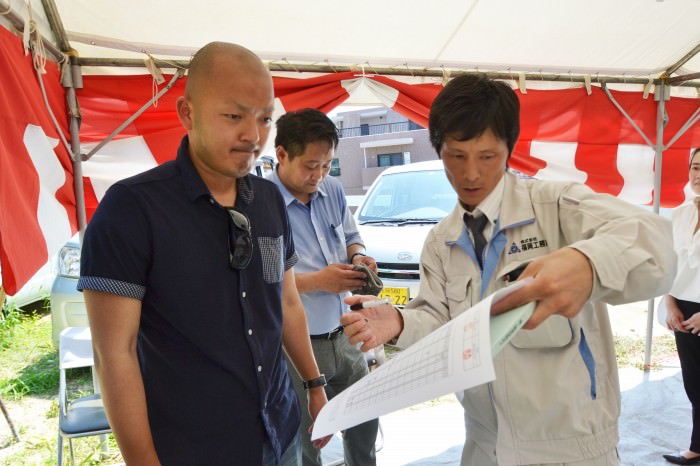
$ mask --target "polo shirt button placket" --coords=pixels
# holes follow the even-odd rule
[[[262,365],[258,365],[257,370],[259,373],[262,372]]]

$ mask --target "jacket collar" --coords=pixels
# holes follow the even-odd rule
[[[507,172],[503,175],[505,184],[503,195],[501,202],[499,218],[494,220],[497,229],[492,236],[494,237],[499,231],[525,224],[533,222],[535,218],[529,191],[525,185],[517,179],[517,175]],[[452,212],[445,219],[447,236],[445,240],[446,243],[453,243],[457,242],[464,228],[463,216],[464,210],[458,202]]]
[[[519,181],[517,175],[507,172],[505,175],[505,184],[503,200],[508,202],[502,202],[500,214],[500,230],[504,230],[534,221],[535,217],[529,190],[523,182]]]

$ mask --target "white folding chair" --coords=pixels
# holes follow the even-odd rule
[[[58,444],[58,466],[62,466],[63,438],[67,438],[69,442],[72,464],[76,465],[75,461],[72,440],[74,438],[88,436],[108,434],[111,430],[107,420],[95,377],[93,375],[93,394],[84,396],[69,402],[67,398],[66,377],[66,370],[83,367],[92,367],[94,363],[90,330],[88,327],[68,327],[61,332],[59,340],[59,421]]]

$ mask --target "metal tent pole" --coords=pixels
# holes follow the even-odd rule
[[[1,398],[0,399],[0,407],[9,426],[13,436],[16,442],[19,442],[20,440],[19,436],[12,421],[6,408]]]
[[[80,110],[75,91],[76,87],[76,81],[80,80],[81,67],[75,63],[72,57],[71,62],[67,67],[64,78],[62,83],[66,91],[66,99],[70,118],[71,156],[73,169],[74,183],[74,187],[76,199],[76,209],[79,232],[79,240],[81,245],[87,223],[86,219],[85,200],[84,192],[80,138],[79,132],[81,119]]]
[[[674,64],[667,68],[661,78],[669,77],[699,53],[700,53],[700,43],[699,43]]]
[[[9,426],[13,436],[16,442],[19,442],[19,437],[13,423],[5,406],[1,398],[0,399],[0,407]],[[1,312],[5,301],[5,293],[3,288],[0,284],[0,321],[2,321],[4,317],[3,313]]]
[[[57,43],[62,52],[70,57],[69,63],[65,65],[61,78],[62,84],[66,91],[66,99],[70,120],[70,140],[76,202],[76,210],[80,241],[82,244],[82,239],[86,226],[86,219],[82,169],[80,153],[80,144],[79,131],[81,118],[79,105],[76,96],[75,89],[82,86],[81,70],[77,60],[77,55],[68,41],[64,27],[54,0],[42,0],[42,5]]]
[[[590,76],[578,74],[538,73],[526,72],[524,76],[526,80],[575,83],[585,83],[588,78],[593,83],[608,84],[617,83],[645,85],[649,82],[648,78],[600,75]],[[266,64],[271,72],[322,73],[336,73],[352,71],[360,74],[362,70],[356,65],[327,65],[300,63],[289,63],[265,59]],[[441,68],[413,67],[397,67],[375,66],[370,70],[372,74],[387,76],[436,77],[444,77],[446,71]],[[78,61],[80,65],[92,67],[133,67],[144,68],[143,59],[120,58],[80,57]],[[190,60],[162,60],[154,57],[155,63],[162,69],[188,68]],[[478,74],[484,74],[493,79],[510,80],[517,79],[518,73],[508,72],[485,71]],[[463,74],[475,74],[475,70],[449,69],[449,75],[453,77]],[[700,82],[684,82],[677,83],[678,86],[700,88]],[[655,78],[654,83],[658,84],[659,80]]]
[[[143,105],[113,131],[103,140],[97,145],[91,149],[89,153],[80,156],[83,161],[87,161],[113,139],[117,135],[132,123],[137,118],[152,105],[156,102],[172,88],[177,80],[183,77],[185,73],[184,69],[178,69],[173,76],[168,84]]]
[[[8,0],[0,0],[0,9],[4,12],[4,15],[12,26],[19,31],[23,31],[25,26],[25,20],[21,15],[16,12],[16,8],[12,8],[12,2]],[[40,35],[37,30],[37,35],[42,43],[45,50],[52,56],[55,61],[60,61],[63,55],[62,53],[51,40]],[[29,4],[27,8],[30,8]]]
[[[654,179],[653,210],[658,216],[660,208],[660,202],[662,171],[662,159],[664,148],[663,138],[665,126],[667,122],[665,107],[666,94],[667,88],[663,80],[656,88],[657,92],[655,98],[658,98],[656,129],[655,160]],[[644,371],[650,371],[651,357],[654,317],[654,300],[653,298],[648,301],[648,310],[645,349]]]
[[[654,98],[658,100],[656,128],[656,141],[654,145],[641,129],[614,98],[605,84],[601,85],[603,90],[611,101],[626,118],[649,146],[655,150],[654,193],[653,198],[653,210],[658,216],[660,208],[660,202],[662,171],[662,163],[663,151],[671,146],[689,129],[700,119],[700,107],[695,111],[673,137],[669,140],[668,144],[664,145],[663,138],[664,130],[668,120],[665,108],[665,101],[670,99],[670,87],[665,79],[660,79],[656,84],[656,93]],[[654,299],[649,299],[648,304],[648,309],[644,367],[648,372],[651,362],[651,352],[654,316]],[[672,78],[675,84],[696,78],[696,73]],[[688,55],[691,56],[698,53],[698,46]]]

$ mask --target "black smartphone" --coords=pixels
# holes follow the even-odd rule
[[[509,272],[503,276],[503,280],[509,283],[512,282],[516,281],[527,266],[528,264],[526,263],[521,265],[515,269]]]

